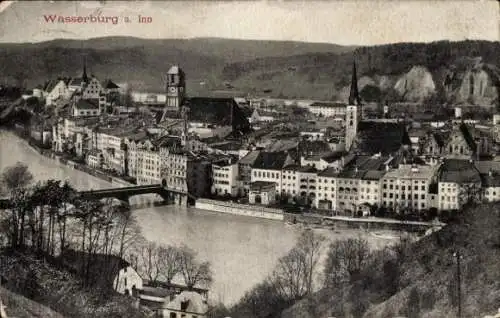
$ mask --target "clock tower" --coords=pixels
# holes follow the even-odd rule
[[[171,109],[180,110],[185,97],[185,75],[183,71],[177,66],[172,66],[167,73],[166,84],[166,107]]]

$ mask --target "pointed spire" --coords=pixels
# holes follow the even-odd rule
[[[361,105],[361,102],[358,90],[357,79],[356,64],[354,60],[353,62],[352,75],[350,91],[349,100],[349,105],[355,105],[355,104],[359,106]]]
[[[86,83],[88,82],[88,78],[86,70],[86,58],[84,58],[83,65],[83,72],[82,77],[83,81],[87,82]]]

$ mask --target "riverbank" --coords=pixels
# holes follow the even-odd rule
[[[433,222],[399,221],[401,220],[383,219],[374,217],[362,218],[356,218],[341,216],[326,216],[317,214],[307,213],[301,214],[285,213],[284,220],[287,224],[299,224],[311,228],[318,228],[335,230],[348,229],[359,229],[367,231],[402,231],[423,234],[430,230],[433,231],[441,229],[445,224],[439,221]]]

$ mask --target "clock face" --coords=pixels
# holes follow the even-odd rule
[[[177,88],[175,87],[169,87],[169,92],[172,93],[176,93],[177,92]]]

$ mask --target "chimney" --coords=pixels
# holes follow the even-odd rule
[[[493,172],[491,168],[488,172],[488,174],[491,178],[493,176]]]

